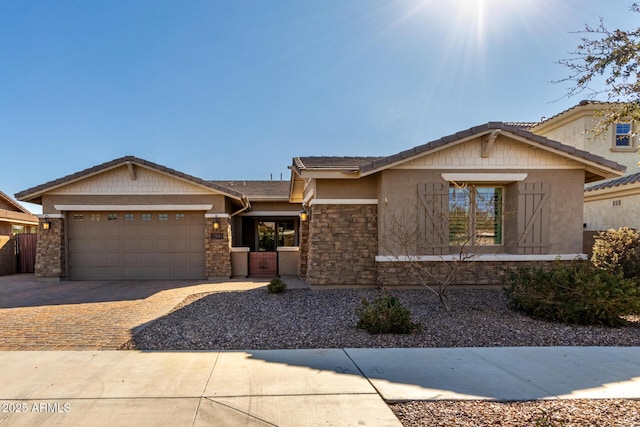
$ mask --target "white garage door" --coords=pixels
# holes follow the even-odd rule
[[[205,223],[204,212],[73,212],[68,215],[69,233],[69,258],[70,278],[74,280],[151,279],[203,279],[205,275]]]

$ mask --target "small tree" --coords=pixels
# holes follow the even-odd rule
[[[579,32],[582,36],[580,43],[569,59],[564,59],[557,62],[569,69],[569,76],[559,82],[571,82],[572,86],[568,90],[566,96],[574,96],[587,91],[593,98],[604,97],[609,103],[596,113],[601,119],[590,131],[599,136],[606,132],[611,125],[619,122],[640,121],[640,84],[639,80],[640,66],[640,27],[632,30],[609,30],[601,17],[599,24],[594,27],[587,24],[584,30]],[[633,3],[629,9],[635,13],[640,13],[640,3]],[[600,77],[604,77],[604,89],[593,86]]]
[[[446,244],[446,253],[441,255],[440,268],[433,269],[433,265],[425,262],[420,251],[423,235],[419,229],[417,212],[412,209],[406,209],[397,215],[391,215],[382,235],[381,243],[384,249],[393,257],[406,263],[409,274],[423,287],[436,295],[442,305],[447,311],[451,310],[448,292],[451,286],[457,284],[463,271],[467,272],[472,269],[472,264],[485,247],[489,246],[491,239],[502,238],[501,231],[491,231],[497,220],[491,217],[490,209],[483,209],[477,206],[482,203],[491,206],[501,205],[501,200],[483,200],[479,198],[476,187],[453,183],[452,194],[448,196],[447,210],[427,217],[429,231],[437,236],[434,240]],[[474,204],[476,208],[473,215],[475,227],[470,226],[470,215],[464,208]],[[503,214],[501,206],[496,212],[500,217],[497,221],[501,223]]]

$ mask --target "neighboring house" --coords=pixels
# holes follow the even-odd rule
[[[573,259],[582,253],[582,229],[583,189],[585,183],[623,175],[624,166],[585,151],[539,136],[515,126],[494,122],[466,130],[388,157],[366,158],[302,157],[293,160],[291,201],[303,204],[310,218],[301,228],[302,253],[307,253],[306,278],[311,285],[394,285],[413,284],[406,274],[409,258],[428,263],[434,275],[447,268],[443,263],[461,250],[454,238],[462,225],[472,229],[471,235],[483,240],[482,252],[458,279],[469,284],[497,283],[501,268],[524,262],[551,262],[556,259]],[[397,218],[410,218],[405,225],[416,230],[415,244],[409,253],[393,240],[399,231]],[[460,188],[470,189],[474,195],[461,206],[458,192]]]
[[[602,135],[596,137],[588,131],[598,122],[597,111],[612,105],[594,101],[583,101],[577,105],[550,118],[532,125],[529,130],[536,134],[547,137],[606,158],[626,166],[625,176],[586,186],[584,196],[584,228],[588,235],[609,229],[625,226],[640,229],[640,218],[637,214],[640,203],[640,170],[638,166],[638,140],[636,124],[630,123],[619,123],[611,127]]]
[[[6,275],[18,272],[18,266],[15,234],[36,233],[39,219],[22,206],[4,193],[0,191],[0,275]]]
[[[294,157],[290,181],[207,181],[134,157],[120,158],[18,193],[17,199],[43,205],[40,232],[36,275],[43,279],[197,279],[298,274],[314,286],[413,285],[407,273],[407,257],[418,257],[437,272],[447,267],[443,264],[460,249],[454,237],[467,230],[481,245],[460,282],[471,284],[496,283],[502,267],[574,258],[582,253],[583,184],[622,175],[625,167],[594,154],[527,132],[522,126],[491,122],[388,157]],[[416,242],[410,252],[402,251],[392,239],[396,218],[406,218],[416,230]],[[473,195],[470,199],[461,198],[461,188]]]

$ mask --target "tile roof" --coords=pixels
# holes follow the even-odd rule
[[[290,180],[273,180],[269,181],[249,180],[221,181],[215,180],[217,181],[208,181],[211,183],[217,184],[229,189],[237,191],[241,193],[250,200],[254,201],[261,200],[279,200],[288,201],[290,188]]]
[[[591,186],[585,189],[585,192],[617,187],[626,185],[640,182],[640,172],[610,180]]]
[[[230,189],[218,184],[204,180],[152,162],[132,156],[127,156],[103,163],[43,184],[28,189],[15,194],[16,198],[22,200],[28,196],[30,200],[36,197],[35,194],[41,193],[53,188],[68,184],[103,171],[115,168],[128,163],[132,163],[143,166],[166,173],[175,177],[183,179],[221,192],[240,199],[243,199],[243,193]]]
[[[532,129],[539,125],[545,124],[557,118],[573,111],[582,109],[587,106],[592,105],[603,105],[620,104],[624,104],[624,103],[617,102],[601,101],[593,100],[582,100],[577,104],[562,111],[548,118],[544,118],[539,122],[533,124]]]
[[[358,170],[361,166],[383,158],[385,157],[350,157],[328,156],[313,156],[309,157],[298,157],[294,158],[295,165],[300,169],[335,169]]]
[[[530,129],[539,123],[540,122],[504,122],[505,125],[520,128],[525,130],[529,130]]]

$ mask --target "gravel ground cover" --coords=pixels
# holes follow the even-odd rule
[[[292,289],[282,294],[269,294],[263,288],[242,292],[227,292],[192,295],[168,314],[149,325],[120,349],[163,350],[233,350],[256,349],[399,347],[476,347],[499,346],[640,346],[640,316],[629,316],[629,325],[619,328],[584,326],[569,326],[536,320],[510,310],[502,290],[483,290],[455,289],[450,291],[452,311],[448,312],[443,309],[434,295],[422,289],[392,291],[411,312],[414,320],[422,324],[422,330],[409,335],[371,335],[355,328],[357,320],[355,312],[364,297],[370,301],[382,293],[378,289],[349,289],[314,291],[307,289]],[[557,401],[513,402],[449,401],[392,403],[390,407],[404,426],[640,426],[640,402],[627,400],[564,400]]]

